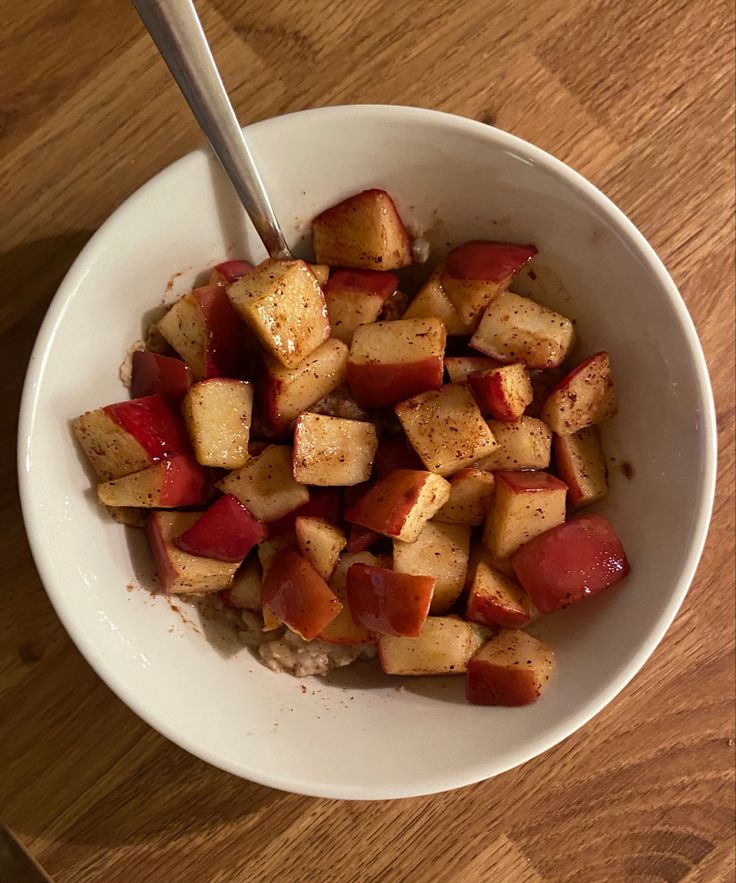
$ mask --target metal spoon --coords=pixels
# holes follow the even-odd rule
[[[271,257],[286,260],[293,259],[225,89],[192,0],[131,0],[139,14],[237,193],[243,206]]]

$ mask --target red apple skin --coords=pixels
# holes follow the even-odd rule
[[[209,282],[210,285],[226,285],[231,284],[253,270],[253,265],[246,261],[240,260],[228,260],[217,265],[212,269]]]
[[[340,612],[342,605],[326,583],[308,561],[293,546],[278,552],[268,570],[261,589],[261,602],[291,628],[296,631],[306,640],[313,640]]]
[[[378,447],[374,458],[373,473],[374,478],[381,478],[395,469],[408,469],[421,470],[425,467],[406,437],[402,434],[381,442]]]
[[[488,597],[470,592],[468,599],[465,616],[469,621],[478,623],[492,627],[499,627],[507,629],[523,628],[529,624],[531,620],[530,612],[522,608],[516,608],[501,604]]]
[[[387,569],[356,563],[349,568],[347,576],[347,594],[354,622],[372,631],[385,634],[417,637],[428,614],[436,578],[402,573]]]
[[[398,289],[399,279],[397,275],[391,272],[385,271],[350,269],[340,269],[333,272],[328,279],[325,289],[326,293],[339,291],[347,289],[353,291],[357,291],[379,296],[385,301]]]
[[[350,531],[346,547],[346,552],[355,553],[365,551],[371,547],[377,542],[382,539],[382,535],[372,530],[353,524],[350,527]]]
[[[158,502],[158,506],[170,508],[184,506],[200,505],[203,501],[209,488],[208,481],[208,470],[201,466],[189,454],[171,456],[160,464],[164,471],[164,481]]]
[[[352,395],[361,407],[370,408],[389,407],[422,392],[439,388],[443,381],[443,359],[439,355],[416,361],[417,362],[385,364],[374,363],[354,364],[348,361],[347,378]]]
[[[188,365],[180,359],[145,350],[134,352],[132,361],[131,397],[138,398],[158,394],[162,395],[173,405],[178,406],[188,392],[192,382],[191,371]]]
[[[345,520],[373,530],[377,530],[388,535],[399,535],[406,520],[406,516],[419,497],[427,476],[426,472],[415,470],[395,470],[368,488],[360,498],[345,509],[344,516]]]
[[[321,518],[333,524],[338,524],[340,520],[341,501],[339,488],[316,488],[310,489],[310,498],[306,503],[275,521],[268,523],[269,537],[276,537],[294,531],[296,518],[300,516],[307,516]]]
[[[242,370],[244,350],[243,331],[240,320],[234,310],[223,286],[219,285],[210,285],[192,290],[192,294],[198,304],[209,330],[209,340],[205,362],[205,379],[217,377],[239,377]]]
[[[630,569],[623,547],[609,522],[600,515],[588,515],[564,523],[537,536],[514,553],[511,558],[512,567],[521,584],[541,613],[549,613],[569,606],[614,585],[627,576]]]
[[[150,457],[152,463],[174,455],[190,451],[189,439],[182,419],[162,395],[153,395],[109,405],[103,408],[104,412],[120,426],[134,437]]]
[[[483,412],[488,413],[495,419],[507,422],[514,422],[519,417],[508,406],[502,378],[498,373],[491,373],[481,372],[469,375],[468,380],[471,389]]]
[[[266,538],[268,530],[264,524],[252,515],[246,507],[233,495],[225,495],[212,504],[206,512],[187,530],[173,540],[174,544],[184,551],[190,554],[232,563],[242,561],[254,546]]]
[[[533,704],[539,697],[540,691],[534,674],[527,670],[514,671],[504,666],[497,666],[485,660],[471,659],[468,664],[465,682],[465,692],[467,701],[472,704],[479,705],[509,706],[513,707]]]
[[[477,280],[500,283],[510,280],[538,251],[534,245],[520,245],[509,243],[486,241],[472,241],[459,246],[450,252],[445,263],[444,274],[457,279]]]

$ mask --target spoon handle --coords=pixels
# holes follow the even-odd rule
[[[279,259],[293,259],[223,84],[192,0],[132,0],[134,5],[230,180],[270,256]]]

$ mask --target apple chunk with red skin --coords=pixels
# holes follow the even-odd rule
[[[159,460],[190,451],[186,430],[179,415],[160,394],[109,405],[83,414],[72,423],[73,432],[96,474],[100,479],[109,480],[143,470]]]
[[[530,634],[515,630],[503,630],[483,646],[468,663],[466,678],[466,698],[471,704],[506,706],[519,706],[531,704],[539,698],[551,675],[554,664],[554,652]]]
[[[315,414],[306,412],[297,419],[294,435],[293,462],[293,472],[295,480],[304,484],[320,486],[350,486],[359,484],[369,479],[378,442],[375,426],[371,423]]]
[[[352,614],[347,593],[347,575],[350,568],[353,564],[359,563],[377,567],[385,566],[386,560],[366,551],[356,553],[347,552],[341,555],[333,572],[328,584],[343,606],[337,617],[328,624],[320,633],[319,640],[334,644],[368,644],[376,642],[374,636],[363,626],[356,623]]]
[[[158,331],[190,367],[195,379],[238,376],[242,366],[244,350],[242,328],[223,287],[219,285],[209,285],[195,289],[181,297],[157,324]]]
[[[542,418],[554,432],[560,435],[568,435],[612,417],[617,413],[617,407],[611,374],[609,354],[605,352],[599,352],[583,361],[564,377],[546,400],[542,410]]]
[[[264,578],[261,591],[262,604],[290,628],[306,640],[312,640],[336,618],[342,608],[341,603],[309,561],[296,549],[292,547],[280,551],[273,559]]]
[[[549,613],[568,606],[618,583],[629,573],[629,564],[622,545],[609,522],[600,515],[588,515],[569,521],[543,533],[521,547],[511,558],[513,568],[521,584],[541,613]]]
[[[389,194],[380,189],[369,189],[354,195],[320,213],[312,222],[313,245],[317,261],[329,265],[374,270],[394,270],[408,265],[412,262],[410,237]]]
[[[227,295],[235,310],[267,351],[285,367],[294,369],[330,336],[330,330],[324,294],[310,266],[301,260],[291,261],[267,260],[227,288]]]
[[[439,389],[420,394],[398,404],[395,410],[408,439],[428,470],[443,475],[450,475],[491,453],[496,446],[496,442],[469,389],[465,384],[446,384]]]
[[[245,558],[252,548],[266,538],[268,531],[264,524],[257,519],[232,495],[225,495],[212,504],[196,522],[179,536],[175,537],[174,542],[180,549],[193,555],[229,562],[240,562]]]
[[[537,252],[536,246],[490,241],[472,241],[456,247],[448,255],[439,281],[464,322],[471,322],[479,316],[490,301],[506,288],[516,274]]]
[[[533,398],[533,391],[528,371],[523,363],[514,363],[471,374],[468,379],[469,385],[482,410],[497,420],[511,422],[521,417]]]
[[[476,565],[467,600],[465,616],[470,621],[489,626],[499,626],[503,628],[523,628],[531,622],[531,603],[525,592],[511,579],[493,569],[483,555]]]
[[[470,375],[475,373],[487,371],[493,368],[499,367],[501,363],[493,359],[480,356],[475,357],[471,356],[446,356],[444,366],[449,378],[450,382],[455,383],[463,382],[468,380]]]
[[[177,512],[155,511],[150,515],[146,525],[146,533],[154,559],[158,576],[165,593],[184,594],[197,594],[219,591],[230,587],[238,567],[237,563],[224,562],[192,555],[181,550],[174,544],[173,539],[192,525],[201,516],[202,512]]]
[[[495,559],[507,559],[522,545],[541,533],[565,522],[567,486],[557,478],[545,472],[509,472],[501,471],[494,474],[496,481],[494,499],[485,524],[483,542]]]
[[[188,454],[179,454],[154,464],[138,472],[102,483],[97,486],[98,499],[104,505],[116,507],[166,508],[202,504],[207,487],[207,472]]]
[[[185,362],[178,358],[164,355],[146,350],[140,350],[133,353],[132,360],[131,394],[134,399],[156,394],[160,394],[174,405],[179,405],[187,393],[192,383],[191,370]]]
[[[216,265],[211,271],[209,281],[209,285],[218,285],[225,286],[233,283],[245,275],[253,270],[253,265],[247,261],[241,260],[229,260]]]
[[[555,436],[553,443],[557,471],[560,477],[569,487],[568,502],[576,509],[589,505],[605,497],[608,491],[607,463],[600,439],[600,434],[597,426],[590,426],[569,435]]]
[[[574,342],[574,326],[569,319],[527,298],[505,291],[491,301],[484,313],[478,327],[470,341],[470,346],[490,357],[506,363],[521,361],[530,368],[545,369],[559,366],[568,355]]]
[[[411,302],[403,314],[403,318],[439,318],[443,323],[449,336],[463,335],[468,336],[473,333],[477,325],[477,319],[469,322],[464,321],[443,288],[441,282],[443,264],[433,273]]]
[[[372,632],[394,635],[418,636],[427,617],[435,584],[435,578],[398,572],[388,569],[357,563],[349,568],[347,575],[347,593],[352,614],[355,622]]]
[[[249,459],[249,443],[253,401],[253,388],[249,382],[225,378],[215,378],[198,382],[192,387],[182,403],[182,411],[192,443],[197,461],[203,465],[215,468],[234,469],[244,465]]]
[[[385,302],[397,290],[399,279],[394,273],[368,270],[338,270],[330,276],[324,290],[332,335],[349,345],[354,332],[358,326],[377,321]]]
[[[445,327],[438,318],[423,319],[404,319],[361,326],[356,329],[351,344],[347,370],[348,383],[355,399],[362,407],[377,408],[391,406],[402,400],[421,392],[439,387],[442,383],[444,350],[446,341]]]
[[[416,540],[424,526],[449,498],[450,486],[446,480],[427,471],[398,469],[390,473],[370,487],[358,500],[347,507],[344,516],[345,520],[385,535],[410,543]]]
[[[323,343],[294,368],[286,368],[274,357],[266,355],[263,361],[263,371],[258,388],[261,413],[274,433],[282,433],[303,412],[332,392],[345,381],[347,368],[348,348],[342,341],[331,338]]]

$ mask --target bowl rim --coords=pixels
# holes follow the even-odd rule
[[[667,603],[639,649],[607,685],[574,714],[561,721],[516,752],[510,752],[502,764],[487,762],[467,767],[461,772],[420,779],[411,787],[370,787],[348,784],[328,788],[318,781],[298,781],[265,774],[222,756],[158,719],[95,647],[77,621],[72,604],[57,581],[52,554],[43,541],[43,514],[37,510],[30,487],[33,431],[45,364],[69,303],[106,236],[106,229],[121,213],[132,212],[158,180],[202,155],[211,156],[208,146],[200,147],[166,166],[128,196],[97,229],[70,267],[52,300],[41,325],[29,361],[21,399],[18,432],[18,475],[22,514],[34,562],[52,606],[76,647],[109,688],[139,717],[179,747],[214,766],[261,785],[315,797],[358,800],[389,799],[422,796],[463,787],[503,773],[547,751],[587,723],[619,694],[640,670],[661,641],[675,617],[693,580],[705,543],[714,502],[717,458],[717,439],[715,407],[705,357],[691,317],[678,290],[660,258],[631,220],[602,192],[579,173],[550,154],[515,135],[469,118],[436,110],[398,105],[355,104],[313,108],[274,117],[242,127],[246,135],[281,126],[283,121],[318,120],[326,126],[333,120],[354,114],[375,119],[412,122],[425,127],[443,126],[473,137],[481,136],[538,164],[595,205],[612,222],[651,269],[670,303],[686,342],[696,371],[697,391],[702,410],[701,432],[703,479],[697,490],[695,527],[684,564]]]

